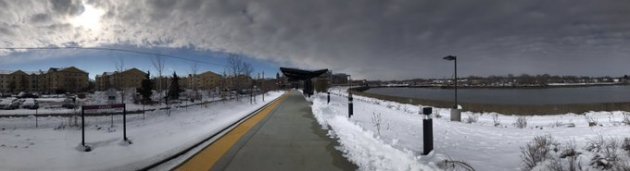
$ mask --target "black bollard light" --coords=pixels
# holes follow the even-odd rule
[[[422,154],[423,155],[428,155],[433,149],[433,140],[432,121],[431,115],[432,113],[432,108],[430,107],[424,107],[422,110],[422,114],[424,114],[423,123],[423,138],[424,150]]]
[[[330,92],[327,92],[327,104],[331,103],[330,102]]]
[[[348,107],[349,113],[349,118],[351,118],[353,114],[353,100],[352,95],[350,92],[348,98],[349,99],[349,103],[348,105],[349,109]]]

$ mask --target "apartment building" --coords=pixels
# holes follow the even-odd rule
[[[181,79],[186,81],[180,83],[182,86],[188,89],[209,90],[215,89],[215,88],[221,86],[223,77],[220,75],[210,71],[205,72],[200,74],[194,75],[189,74],[189,76]]]
[[[4,93],[15,93],[23,91],[28,92],[37,92],[46,94],[53,93],[76,92],[86,91],[88,84],[88,73],[75,67],[69,67],[65,68],[50,68],[47,72],[39,71],[32,72],[19,70],[15,71],[4,71],[0,72],[0,91]]]
[[[146,73],[136,68],[132,68],[121,72],[115,71],[117,72],[105,72],[102,74],[96,76],[96,89],[100,91],[104,91],[113,88],[117,89],[122,88],[139,88],[142,86],[142,82],[146,77]]]

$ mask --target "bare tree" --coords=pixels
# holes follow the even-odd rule
[[[251,75],[253,71],[253,66],[247,62],[243,61],[242,57],[239,56],[235,54],[230,54],[228,57],[227,62],[227,66],[226,66],[229,73],[231,75],[233,84],[235,84],[233,88],[236,88],[237,92],[236,99],[239,100],[238,96],[238,92],[243,88],[241,84],[242,79],[240,78],[245,79]]]
[[[123,73],[125,69],[124,60],[122,57],[119,57],[118,60],[114,61],[116,70],[118,72],[113,76],[115,76],[114,81],[115,79],[115,85],[121,92],[121,103],[124,103],[125,93],[123,82],[123,78],[122,71]]]
[[[198,69],[197,63],[193,63],[191,67],[191,76],[190,81],[191,79],[190,87],[193,89],[194,95],[193,95],[195,99],[198,98],[198,91],[197,87],[196,80]]]
[[[253,66],[251,64],[244,62],[243,62],[242,66],[241,75],[245,76],[246,77],[251,77],[252,74],[254,70]]]
[[[236,89],[236,92],[235,97],[238,102],[239,98],[239,93],[241,88],[238,79],[242,66],[242,60],[240,57],[233,54],[229,54],[227,61],[227,66],[226,66],[228,71],[231,76],[232,88]]]
[[[161,55],[156,55],[155,58],[152,59],[152,63],[158,73],[157,86],[158,93],[161,101],[162,98],[162,93],[163,89],[162,84],[162,75],[164,68],[164,61]]]

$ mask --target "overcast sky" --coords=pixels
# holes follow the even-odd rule
[[[180,49],[211,54],[218,52],[237,53],[277,66],[287,66],[311,69],[326,68],[351,74],[356,78],[379,79],[387,80],[426,77],[449,77],[452,73],[452,63],[440,59],[447,55],[457,55],[460,75],[498,75],[527,73],[532,74],[542,73],[598,76],[603,75],[617,76],[630,73],[630,1],[586,0],[550,1],[546,0],[446,1],[422,0],[176,0],[0,0],[0,47],[83,46],[87,47],[114,46],[139,49],[166,48],[175,55],[183,54]],[[51,55],[44,53],[34,53],[1,51],[0,65],[17,67],[52,59],[78,60],[77,55]],[[213,55],[199,55],[199,59]]]

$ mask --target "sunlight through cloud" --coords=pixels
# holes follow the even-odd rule
[[[77,16],[72,17],[70,18],[70,22],[74,27],[78,27],[94,32],[99,32],[101,27],[101,18],[105,11],[101,9],[96,8],[93,6],[84,2],[83,1],[84,10],[82,13]]]

